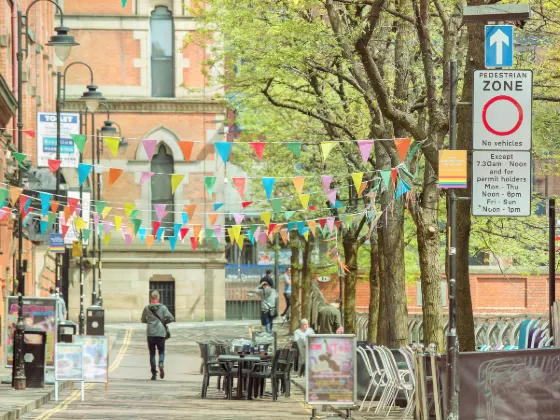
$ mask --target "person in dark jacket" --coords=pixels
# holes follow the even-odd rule
[[[152,375],[151,380],[156,380],[157,376],[156,363],[155,359],[156,347],[159,355],[159,366],[160,378],[164,379],[164,367],[165,343],[167,332],[166,325],[174,321],[174,318],[166,306],[160,303],[160,295],[158,291],[152,291],[150,295],[150,304],[145,307],[142,314],[141,322],[147,324],[147,339],[150,357],[150,362]]]
[[[318,328],[318,334],[343,334],[343,328],[341,322],[341,313],[340,315],[341,300],[337,298],[332,301],[329,305],[327,305],[320,309],[317,320]]]
[[[265,275],[260,281],[261,285],[263,282],[267,282],[268,283],[270,287],[274,289],[274,281],[272,278],[272,271],[271,269],[267,269]]]

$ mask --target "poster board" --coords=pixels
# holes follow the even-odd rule
[[[356,362],[357,344],[355,335],[326,335],[311,335],[307,337],[306,368],[306,402],[311,405],[324,405],[354,407],[357,397]]]
[[[46,331],[46,342],[45,361],[46,367],[54,367],[55,344],[57,340],[57,299],[54,297],[43,298],[37,297],[23,297],[23,314],[25,327],[37,328]],[[5,358],[5,367],[11,367],[13,363],[13,357],[14,337],[18,316],[18,296],[11,296],[7,298],[6,313],[6,325],[4,330],[6,347]],[[26,342],[34,341],[35,337],[31,336],[26,338]]]
[[[105,383],[107,389],[109,381],[109,336],[74,336],[73,341],[74,343],[83,345],[84,382],[89,383]]]
[[[36,131],[37,151],[37,167],[48,167],[48,160],[56,157],[57,142],[56,137],[57,117],[56,113],[40,112],[37,115],[37,127]],[[61,113],[60,120],[61,141],[60,146],[60,158],[62,168],[77,168],[79,161],[79,151],[72,140],[70,134],[76,134],[80,133],[80,117],[79,113]]]
[[[56,346],[55,371],[55,380],[60,381],[84,381],[83,356],[83,344],[67,343],[57,343]]]

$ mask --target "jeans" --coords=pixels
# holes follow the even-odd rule
[[[150,362],[152,375],[157,373],[155,356],[156,350],[156,346],[159,356],[159,364],[164,364],[165,348],[165,337],[148,336],[147,338],[149,351],[150,355]]]
[[[290,313],[291,299],[291,293],[284,293],[284,295],[286,302],[286,308],[284,312],[283,311],[282,316],[286,316],[285,315]]]
[[[265,328],[267,333],[272,333],[273,323],[273,319],[270,313],[271,312],[261,312],[261,325]]]

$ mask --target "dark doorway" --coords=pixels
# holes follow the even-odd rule
[[[175,281],[150,281],[150,292],[156,290],[160,293],[161,303],[166,306],[175,318]]]

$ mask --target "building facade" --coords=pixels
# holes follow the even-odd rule
[[[179,321],[217,320],[225,317],[225,264],[223,235],[217,249],[211,241],[200,240],[195,253],[190,239],[200,230],[212,229],[206,213],[213,212],[213,203],[224,201],[224,165],[215,154],[214,141],[225,141],[225,107],[215,99],[222,92],[219,88],[210,86],[202,71],[209,52],[197,45],[184,42],[197,28],[194,18],[189,14],[186,3],[180,0],[129,0],[124,8],[115,0],[75,0],[65,2],[65,23],[81,45],[73,50],[65,66],[75,62],[86,62],[92,69],[95,83],[103,94],[112,121],[117,123],[122,139],[116,158],[103,141],[99,141],[102,151],[99,169],[102,173],[102,199],[112,209],[103,221],[132,230],[133,218],[140,219],[149,237],[158,218],[154,211],[154,204],[166,204],[167,215],[160,221],[166,237],[174,235],[175,223],[190,230],[182,240],[178,240],[173,253],[169,240],[155,241],[150,248],[135,235],[128,245],[123,232],[113,232],[107,245],[102,243],[101,293],[107,322],[138,322],[150,290],[160,290],[163,299]],[[67,96],[64,111],[77,111],[83,109],[83,102],[78,99],[90,82],[90,73],[85,66],[76,65],[68,70],[65,81]],[[79,268],[73,258],[68,271],[70,317],[75,320],[79,315],[80,277]],[[84,291],[86,308],[92,302],[94,259],[84,267]],[[105,108],[96,111],[94,130],[101,128],[108,116]],[[142,143],[142,139],[157,140],[154,155],[150,160]],[[113,185],[109,186],[109,168],[123,169],[123,173]],[[157,174],[175,174],[184,176],[176,191],[172,192],[171,177]],[[96,140],[90,136],[83,155],[84,162],[92,163],[91,142]],[[204,184],[205,177],[217,177],[211,198]],[[184,223],[185,206],[197,205],[188,222]],[[130,217],[126,216],[125,204],[132,204],[140,212]],[[66,181],[70,188],[78,186],[74,175],[67,171]],[[191,153],[181,147],[182,142],[193,142]],[[156,173],[150,180],[143,182],[142,172]],[[213,223],[223,224],[223,215]],[[87,133],[91,134],[90,120]]]

